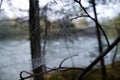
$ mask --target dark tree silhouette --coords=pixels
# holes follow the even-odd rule
[[[75,18],[83,17],[87,17],[91,19],[95,22],[96,26],[97,37],[98,39],[99,51],[100,55],[92,62],[91,63],[88,67],[84,69],[78,68],[73,68],[63,67],[61,66],[63,63],[64,62],[68,59],[72,57],[69,57],[65,59],[62,61],[61,62],[58,68],[52,68],[54,69],[48,68],[51,70],[43,71],[42,72],[42,67],[39,67],[39,69],[35,69],[34,72],[34,74],[29,74],[31,75],[23,78],[21,78],[21,80],[23,79],[27,79],[32,77],[36,77],[36,80],[39,80],[37,79],[42,80],[43,78],[43,74],[46,74],[53,71],[64,70],[62,71],[69,69],[75,69],[82,70],[76,80],[84,80],[84,76],[100,61],[101,61],[102,69],[101,67],[102,71],[103,80],[106,80],[107,76],[106,77],[106,72],[104,63],[104,59],[103,58],[118,44],[120,40],[120,36],[110,45],[107,37],[103,29],[99,23],[97,18],[97,14],[95,4],[95,0],[89,0],[92,5],[95,17],[94,19],[87,11],[86,8],[82,6],[81,1],[82,0],[74,0],[82,9],[85,13],[85,15],[78,16]],[[41,52],[41,48],[39,44],[41,43],[39,43],[40,39],[40,35],[37,34],[40,34],[38,24],[40,22],[36,22],[39,21],[39,17],[38,19],[39,16],[36,17],[34,14],[37,13],[34,9],[35,7],[35,5],[33,9],[32,7],[30,10],[30,12],[34,12],[35,13],[31,13],[29,14],[33,17],[30,18],[30,25],[33,25],[31,26],[30,27],[30,34],[31,32],[30,36],[31,34],[30,40],[31,38],[31,52],[33,51],[32,55],[33,63],[36,63],[36,60],[34,59],[39,58],[42,56],[38,53]],[[103,52],[101,37],[101,32],[102,32],[106,40],[108,45],[106,49]],[[45,36],[44,36],[46,40],[47,32],[47,27],[48,27],[46,23],[45,28],[46,26],[45,32]],[[32,2],[34,5],[34,1],[30,0],[32,5]],[[33,45],[32,43],[32,39],[34,43]],[[38,70],[38,72],[40,73],[36,74]],[[103,2],[106,0],[102,0]],[[57,4],[56,0],[55,3]],[[38,42],[35,41],[37,40]],[[36,25],[37,23],[38,25]],[[37,31],[38,29],[39,31]],[[45,41],[44,43],[46,43]],[[34,49],[35,48],[37,49]],[[37,51],[34,51],[35,50]]]
[[[39,18],[39,1],[37,0],[29,0],[30,7],[29,5],[30,8],[29,13],[29,23],[30,33],[30,37],[31,51],[32,61],[33,71],[35,74],[41,72],[42,72],[42,67],[36,68],[41,65],[38,65],[42,62],[41,51],[41,45],[40,47],[41,39],[40,33]],[[35,79],[33,80],[43,80],[43,76],[39,76],[41,77],[35,77]]]
[[[100,30],[98,25],[96,23],[96,29],[98,42],[99,49],[98,47],[99,51],[99,54],[102,54],[103,50],[103,48],[102,43]],[[101,67],[102,75],[101,73],[103,80],[106,80],[107,75],[106,70],[104,59],[105,58],[101,59]],[[95,8],[96,5],[95,0],[91,0],[92,2],[91,3],[93,7],[93,11],[95,16],[95,18],[97,22],[98,23],[99,23],[98,20],[97,16],[96,7]]]

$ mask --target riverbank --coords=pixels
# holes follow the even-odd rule
[[[82,71],[75,69],[77,70],[73,69],[75,70],[71,69],[70,70],[58,71],[60,72],[57,71],[49,73],[45,75],[45,80],[76,80],[76,78]],[[116,61],[118,62],[114,62],[116,63],[113,65],[110,64],[106,66],[107,76],[107,80],[120,80],[120,61]],[[101,68],[96,68],[98,69],[93,69],[85,76],[85,80],[102,80],[101,73]]]
[[[72,37],[75,38],[79,36],[86,36],[91,37],[96,36],[96,32],[94,27],[91,28],[77,29],[72,28],[74,29],[67,29],[57,30],[59,29],[55,30],[57,29],[50,31],[48,31],[46,35],[43,30],[42,34],[41,32],[42,39],[43,39],[47,38],[48,40],[51,39],[49,40],[53,39],[54,40],[55,39],[68,38],[68,39]],[[4,33],[0,34],[0,40],[24,40],[29,39],[29,32],[27,31],[28,32],[22,31],[24,32],[13,32],[2,34]]]

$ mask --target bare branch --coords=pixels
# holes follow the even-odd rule
[[[28,12],[30,10],[25,9],[17,8],[16,9],[23,12]]]
[[[57,4],[58,4],[56,0],[53,1]]]
[[[1,13],[1,9],[3,0],[1,0],[0,5],[0,11]]]
[[[99,52],[100,55],[103,51],[102,43],[100,30],[98,25],[96,23],[96,31],[98,43],[99,48],[98,46]],[[101,71],[102,74],[101,75],[103,80],[106,80],[107,76],[107,74],[105,64],[104,57],[103,60],[102,58],[100,62],[101,64],[101,69],[102,73]],[[97,16],[96,6],[95,3],[96,5],[95,0],[92,0],[92,3],[91,3],[93,7],[93,12],[97,23],[99,23]]]
[[[97,62],[98,64],[98,60],[99,62],[102,58],[103,60],[103,57],[109,53],[119,42],[120,40],[120,36],[108,47],[107,48],[100,56],[99,56],[87,67],[81,75],[79,75],[78,80],[82,80],[85,74],[89,72],[88,71],[92,69],[96,64]]]
[[[61,68],[62,64],[67,60],[70,58],[75,57],[73,56],[77,56],[79,55],[74,55],[66,58],[60,63],[59,68]]]
[[[112,65],[114,65],[114,62],[117,55],[119,45],[117,43],[116,47],[115,52],[112,59]]]
[[[24,77],[22,76],[23,72],[21,72],[20,76],[20,80],[24,80],[32,77],[36,77],[40,76],[44,74],[48,74],[47,73],[59,70],[60,71],[67,71],[73,69],[77,70],[81,70],[84,71],[84,69],[82,68],[71,68],[65,67],[61,67],[59,68],[55,68],[48,71],[43,72],[36,74],[32,74],[30,73],[30,75],[31,76]],[[25,71],[25,72],[29,73],[29,72]]]
[[[32,75],[32,73],[25,71],[21,71],[20,73],[20,77],[22,80],[22,74],[24,73],[28,73],[26,74]]]
[[[109,42],[109,41],[105,32],[101,26],[96,20],[96,19],[93,18],[86,10],[83,6],[81,2],[81,0],[77,1],[79,0],[75,0],[73,1],[77,2],[87,15],[90,19],[91,19],[98,25],[102,32],[107,42],[108,46],[110,45]]]
[[[73,20],[76,19],[83,17],[90,17],[87,15],[79,15],[81,16],[77,16],[75,17],[70,19],[71,22]]]

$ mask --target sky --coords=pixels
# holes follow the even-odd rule
[[[13,18],[19,17],[28,16],[28,12],[27,11],[23,12],[22,12],[17,9],[28,10],[29,8],[29,0],[11,0],[11,2],[8,1],[10,0],[4,0],[2,5],[2,9],[4,9],[4,14],[5,12],[4,16],[6,14],[8,17]],[[109,18],[116,16],[116,13],[120,13],[120,7],[119,3],[117,4],[113,5],[115,4],[104,5],[104,6],[100,4],[97,6],[97,11],[99,15],[100,13],[99,18],[101,17],[105,17],[105,16]],[[64,8],[63,7],[63,2],[62,1],[64,0],[56,0],[58,4],[56,4],[52,7],[57,10]],[[40,6],[42,7],[48,3],[49,2],[54,2],[54,0],[40,0]],[[83,3],[84,6],[88,6],[88,4],[84,2]],[[93,14],[91,13],[90,13],[91,15]],[[81,0],[84,1],[86,0]],[[2,14],[1,12],[0,15]],[[66,6],[65,8],[67,8]],[[55,17],[54,15],[53,17]],[[12,7],[9,7],[10,6]]]
[[[10,18],[22,17],[23,16],[28,16],[28,12],[27,11],[25,12],[18,11],[18,9],[27,10],[29,9],[29,0],[3,0],[2,7],[0,8],[5,10],[4,11],[0,13],[0,16],[3,12],[3,15],[6,15]],[[49,2],[53,0],[40,0],[40,6],[42,7],[48,3]],[[11,7],[9,7],[10,5]],[[11,5],[12,5],[13,6],[11,6]],[[4,14],[4,13],[5,13],[6,14]]]

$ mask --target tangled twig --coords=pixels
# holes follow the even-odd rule
[[[70,58],[75,57],[73,56],[77,56],[79,55],[74,55],[66,58],[60,63],[59,68],[61,68],[62,64],[67,60]]]
[[[86,14],[86,17],[88,17],[94,21],[98,26],[101,30],[107,42],[108,48],[110,45],[109,41],[105,32],[101,26],[96,20],[96,19],[93,18],[86,10],[83,6],[81,2],[81,0],[77,1],[79,0],[73,0],[79,4],[79,5],[83,10]],[[80,15],[80,17],[81,17],[81,16]],[[84,17],[84,16],[83,15],[83,17]]]
[[[61,62],[58,68],[53,68],[53,69],[46,67],[46,68],[50,69],[50,70],[42,72],[35,74],[30,73],[26,71],[22,71],[20,74],[20,80],[24,80],[32,77],[36,77],[40,76],[44,74],[46,74],[50,72],[57,71],[66,71],[76,69],[74,70],[79,70],[84,71],[85,69],[84,68],[70,67],[71,68],[66,67],[62,67],[62,64],[68,59],[75,56],[79,56],[78,55],[74,55],[66,58],[62,61]],[[30,75],[26,77],[24,77],[22,75],[23,73],[26,73]],[[43,66],[43,65],[42,64],[42,66]]]
[[[55,68],[48,71],[41,72],[36,74],[32,74],[26,71],[22,71],[20,74],[20,80],[23,80],[33,77],[43,76],[41,75],[45,74],[55,71],[59,71],[57,70],[61,71],[65,71],[73,69],[78,70],[84,71],[84,69],[82,68],[74,68],[62,67],[58,68],[60,67],[56,68]],[[22,76],[23,72],[30,74],[29,76],[25,77]]]

